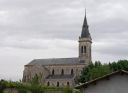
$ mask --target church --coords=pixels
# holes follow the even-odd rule
[[[78,41],[79,43],[78,48],[79,49],[75,51],[79,51],[79,55],[78,57],[66,58],[60,58],[42,59],[35,59],[31,61],[31,62],[24,66],[23,78],[23,82],[27,82],[31,81],[34,76],[36,75],[41,76],[41,83],[46,84],[48,86],[75,86],[77,78],[79,77],[83,68],[83,67],[88,66],[91,62],[91,48],[92,40],[91,36],[89,32],[87,21],[86,14],[85,15],[85,16],[82,28],[81,34]]]

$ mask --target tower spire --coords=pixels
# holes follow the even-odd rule
[[[86,38],[90,37],[90,35],[87,22],[86,13],[86,9],[85,11],[85,16],[82,29],[81,38]]]
[[[82,28],[82,32],[80,37],[79,38],[79,62],[81,63],[85,63],[87,65],[91,63],[91,47],[92,41],[91,36],[89,32],[87,21],[86,15],[86,11],[85,13],[85,16]]]

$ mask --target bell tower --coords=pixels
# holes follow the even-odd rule
[[[79,62],[82,63],[87,64],[87,65],[91,63],[91,46],[92,42],[91,35],[90,35],[87,22],[86,14],[85,12],[85,16],[82,29],[81,36],[79,38]]]

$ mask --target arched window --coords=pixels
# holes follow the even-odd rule
[[[81,46],[81,53],[83,53],[83,46]]]
[[[52,75],[54,75],[54,68],[52,71]]]
[[[68,81],[67,84],[68,87],[70,85]]]
[[[47,86],[50,86],[50,82],[47,82]]]
[[[84,53],[86,53],[86,46],[84,46]]]
[[[59,87],[59,82],[57,82],[57,87]]]
[[[71,75],[75,74],[74,73],[73,69],[71,69]]]
[[[62,68],[61,75],[64,75],[64,70]]]

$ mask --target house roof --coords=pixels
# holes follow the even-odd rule
[[[128,71],[122,70],[118,70],[120,71],[116,71],[109,74],[103,76],[90,81],[84,83],[76,86],[75,88],[79,89],[83,87],[87,87],[89,85],[97,82],[97,81],[107,78],[105,79],[110,79],[108,78],[116,74],[127,74],[128,76]]]
[[[73,57],[75,58],[59,58],[45,59],[35,59],[33,60],[29,63],[26,65],[47,65],[60,64],[69,64],[67,65],[74,64],[79,64],[79,58],[77,57]]]
[[[75,75],[50,75],[45,79],[72,79],[74,76]]]

